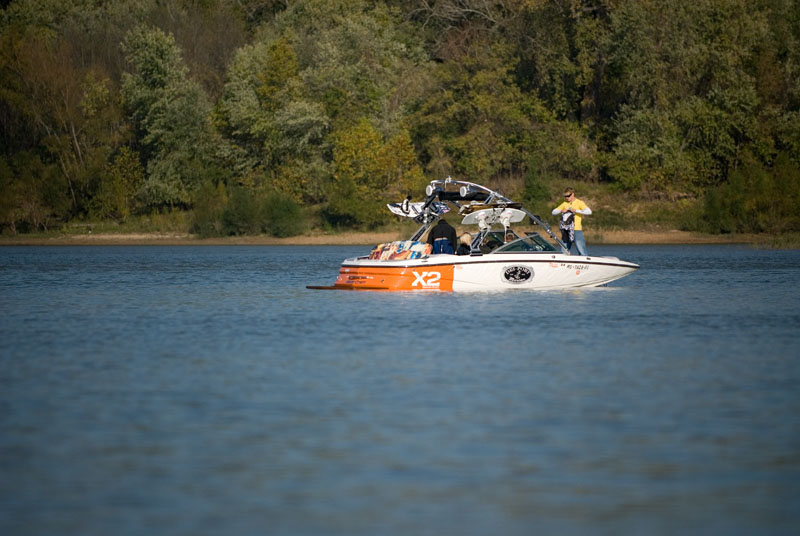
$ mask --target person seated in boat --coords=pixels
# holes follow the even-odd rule
[[[504,243],[508,243],[513,241],[517,239],[518,238],[516,234],[511,230],[510,229],[506,231],[504,239]]]
[[[432,245],[432,254],[455,254],[455,246],[458,241],[457,235],[455,229],[442,217],[431,230],[428,236],[427,243]]]
[[[480,246],[481,253],[489,253],[498,247],[502,245],[502,243],[499,238],[490,233],[489,232],[484,238]]]
[[[456,252],[457,255],[470,255],[471,251],[471,247],[472,237],[470,234],[465,232],[459,238],[459,243],[458,248]]]

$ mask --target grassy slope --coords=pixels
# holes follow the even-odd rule
[[[800,247],[800,236],[742,235],[706,235],[690,232],[700,214],[700,201],[682,195],[672,199],[621,193],[606,185],[583,183],[575,185],[577,196],[585,201],[593,210],[593,215],[584,220],[585,233],[590,244],[701,243],[749,243],[772,247]],[[0,236],[0,245],[29,244],[116,244],[124,243],[193,244],[372,244],[408,237],[417,227],[413,222],[395,222],[370,232],[348,231],[336,232],[313,229],[301,236],[280,239],[266,236],[230,237],[201,240],[189,234],[190,214],[183,212],[135,217],[122,224],[114,222],[96,222],[76,223],[45,233]],[[556,221],[549,212],[562,198],[556,194],[551,200],[544,200],[528,208],[555,227]],[[449,220],[461,231],[457,216],[450,216]],[[562,192],[564,185],[552,185],[553,191]]]

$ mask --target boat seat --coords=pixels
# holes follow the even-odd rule
[[[379,244],[370,252],[369,259],[378,260],[401,260],[421,258],[429,255],[432,250],[432,246],[426,243],[417,241],[405,240],[403,241],[396,241]]]

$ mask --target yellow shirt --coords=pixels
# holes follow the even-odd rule
[[[575,231],[582,230],[582,215],[576,211],[582,211],[586,215],[591,214],[591,211],[587,205],[581,200],[574,197],[572,202],[564,202],[555,209],[553,210],[553,214],[559,214],[562,210],[571,208],[575,213],[574,218],[574,227]]]

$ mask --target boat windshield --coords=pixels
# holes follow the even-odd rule
[[[497,248],[493,253],[505,253],[528,252],[554,252],[558,250],[540,235],[534,232],[529,232],[526,236],[505,244]]]

